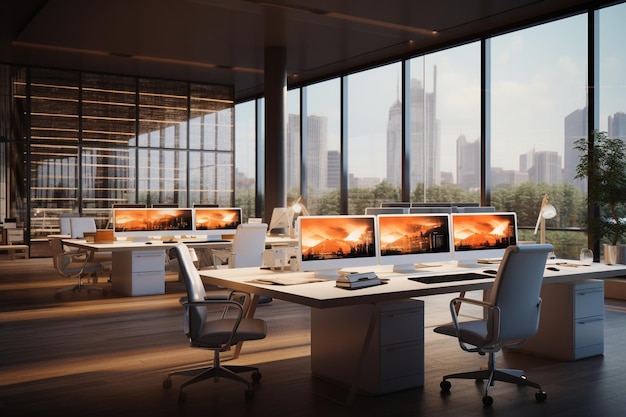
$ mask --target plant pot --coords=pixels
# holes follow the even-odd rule
[[[612,245],[604,244],[604,264],[626,264],[626,245]]]

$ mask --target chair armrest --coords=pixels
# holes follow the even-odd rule
[[[206,300],[190,302],[186,300],[181,302],[185,308],[185,331],[187,335],[191,327],[189,322],[190,318],[188,312],[188,308],[191,306],[202,306],[206,307],[213,306],[225,306],[220,320],[225,320],[225,317],[230,308],[235,308],[236,312],[236,317],[234,317],[234,322],[230,336],[227,344],[230,345],[232,340],[235,335],[240,324],[243,318],[244,310],[243,306],[238,301],[231,300],[204,299]]]
[[[481,307],[487,310],[487,316],[490,317],[494,332],[492,339],[497,340],[499,336],[500,328],[500,309],[492,303],[482,300],[460,297],[458,297],[451,300],[449,306],[451,312],[452,320],[460,346],[464,351],[473,352],[479,351],[477,349],[468,347],[466,343],[461,338],[461,327],[458,315],[460,312],[460,308],[461,304],[465,303]]]

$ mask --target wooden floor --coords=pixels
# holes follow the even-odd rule
[[[474,369],[484,363],[484,358],[461,351],[453,339],[432,333],[432,326],[448,321],[447,303],[450,296],[426,297],[425,364],[425,387],[382,396],[358,395],[352,407],[348,408],[326,399],[324,394],[343,399],[347,391],[311,376],[310,357],[309,308],[276,300],[257,309],[257,316],[268,321],[268,338],[245,344],[241,356],[231,363],[260,365],[263,376],[252,402],[245,402],[243,385],[226,380],[196,384],[187,389],[187,402],[181,406],[176,399],[181,379],[175,379],[172,389],[163,391],[162,382],[168,371],[201,363],[211,358],[207,352],[190,348],[182,331],[182,309],[177,301],[184,291],[173,275],[168,278],[165,295],[135,298],[82,293],[65,293],[60,301],[53,298],[55,289],[69,284],[55,275],[50,258],[33,258],[26,260],[0,260],[0,416],[105,416],[110,417],[133,416],[357,416],[548,416],[553,417],[600,416],[624,416],[626,408],[626,303],[606,300],[605,355],[570,363],[553,361],[513,352],[499,355],[499,364],[524,369],[528,377],[543,384],[548,396],[546,403],[535,403],[534,390],[499,383],[490,390],[495,402],[491,409],[483,409],[479,385],[471,381],[454,381],[450,396],[441,396],[439,386],[441,376],[446,373]]]

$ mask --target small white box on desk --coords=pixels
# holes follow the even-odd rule
[[[285,248],[272,248],[270,249],[265,249],[263,253],[263,266],[271,268],[280,268],[288,266],[288,260],[287,252]]]

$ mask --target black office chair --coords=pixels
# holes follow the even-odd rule
[[[183,403],[186,399],[186,394],[183,390],[185,386],[211,378],[217,381],[221,378],[225,378],[240,382],[247,386],[245,393],[247,400],[254,398],[253,384],[237,374],[244,372],[252,372],[252,381],[257,382],[262,378],[258,368],[250,366],[222,365],[220,361],[220,353],[228,350],[241,341],[264,339],[266,335],[266,324],[262,319],[243,318],[246,306],[239,301],[240,293],[233,292],[231,297],[225,300],[207,297],[203,282],[192,260],[187,246],[181,243],[175,246],[180,265],[181,275],[184,280],[187,290],[187,297],[180,299],[184,307],[185,323],[184,333],[189,337],[191,347],[207,349],[214,352],[213,366],[171,372],[163,382],[163,386],[166,390],[171,387],[172,382],[171,377],[175,375],[188,375],[193,377],[182,384],[180,388],[179,401]]]
[[[535,395],[537,402],[545,401],[547,396],[538,383],[528,380],[522,370],[512,370],[496,369],[495,354],[504,347],[519,347],[537,332],[539,322],[541,302],[540,293],[547,258],[553,247],[548,244],[533,244],[508,247],[500,264],[491,293],[489,301],[474,300],[461,297],[454,298],[450,303],[452,323],[434,328],[435,332],[457,338],[461,348],[466,351],[489,355],[488,368],[475,371],[445,375],[440,385],[442,393],[449,393],[451,385],[448,379],[456,378],[480,380],[488,380],[482,401],[485,407],[492,406],[493,400],[489,395],[489,389],[496,380],[524,386],[531,386],[538,389]],[[466,303],[483,307],[485,318],[477,320],[459,321],[457,306]]]

